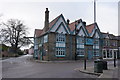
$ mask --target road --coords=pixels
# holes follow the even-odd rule
[[[30,55],[26,55],[16,58],[12,58],[4,60],[2,60],[2,77],[5,78],[94,78],[99,77],[95,75],[85,74],[78,71],[74,70],[76,68],[83,67],[83,61],[72,62],[68,63],[64,62],[60,63],[61,62],[55,63],[41,63],[29,60],[28,59],[33,56]],[[88,66],[93,66],[93,62],[89,62],[90,63],[86,65]]]
[[[30,55],[25,55],[17,58],[13,58],[7,59],[1,61],[2,63],[2,77],[5,78],[95,78],[99,77],[95,75],[85,74],[80,72],[74,69],[79,68],[81,68],[79,67],[83,68],[83,61],[69,62],[70,63],[64,62],[57,62],[59,63],[55,62],[41,63],[31,60],[29,59],[33,57]],[[87,67],[92,67],[94,65],[93,61],[87,61]],[[113,61],[108,61],[109,66],[110,65],[113,65]]]

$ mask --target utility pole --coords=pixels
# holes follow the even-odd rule
[[[94,24],[96,21],[96,0],[94,0]]]
[[[96,0],[94,0],[94,26],[95,28],[96,18]],[[93,53],[94,56],[94,60],[96,57],[96,50],[97,42],[97,38],[95,38],[94,41],[94,47],[93,51],[94,49],[94,55]]]

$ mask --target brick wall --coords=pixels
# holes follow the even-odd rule
[[[75,36],[72,35],[72,58],[74,61],[75,57]]]
[[[55,45],[56,38],[56,34],[54,33],[49,33],[48,38],[49,50],[48,49],[49,53],[49,60],[56,60],[55,53],[55,49],[56,43]]]
[[[74,59],[74,52],[75,54],[74,49],[75,48],[74,41],[75,43],[74,37],[69,35],[70,34],[66,34],[66,56],[62,58],[60,57],[56,57],[55,54],[56,40],[56,34],[54,33],[49,33],[48,38],[48,43],[46,44],[50,45],[48,47],[48,55],[46,56],[50,56],[46,59],[53,60],[70,60]]]

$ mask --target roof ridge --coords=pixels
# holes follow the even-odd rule
[[[95,28],[95,24],[97,23],[93,23],[91,24],[90,24],[85,27],[87,30],[90,35],[92,33],[94,28]]]
[[[44,30],[42,29],[34,29],[37,30]]]
[[[53,22],[54,20],[58,19],[61,15],[61,14],[55,18],[51,21],[50,20],[49,24]]]
[[[95,24],[97,23],[92,23],[88,25],[85,26],[87,27]]]
[[[82,20],[81,18],[79,19],[78,19],[70,23],[69,25],[75,23],[75,21]]]

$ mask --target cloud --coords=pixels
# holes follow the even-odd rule
[[[44,16],[45,8],[48,7],[50,11],[50,21],[54,19],[56,17],[62,13],[65,17],[65,19],[69,19],[71,20],[70,22],[74,21],[80,18],[81,18],[89,24],[93,23],[93,0],[87,0],[91,2],[36,2],[38,1],[34,2],[29,1],[27,2],[6,2],[0,3],[0,13],[3,13],[2,19],[6,20],[10,18],[17,18],[23,20],[27,26],[28,26],[30,30],[29,29],[30,33],[29,36],[33,36],[34,34],[34,29],[42,29],[44,26]],[[117,24],[118,24],[117,18],[118,13],[117,12],[118,8],[117,6],[117,2],[100,2],[100,0],[97,0],[97,22],[99,27],[102,32],[106,32],[108,31],[112,33],[117,34],[118,32],[117,28],[118,28]],[[79,1],[83,1],[85,0],[81,0]],[[16,0],[19,1],[21,0]]]
[[[101,31],[104,32],[102,31],[106,32],[109,32],[117,35],[118,33],[118,8],[117,3],[109,3],[111,2],[107,3],[102,3],[104,2],[100,3],[99,2],[97,9],[97,21],[99,25]]]

